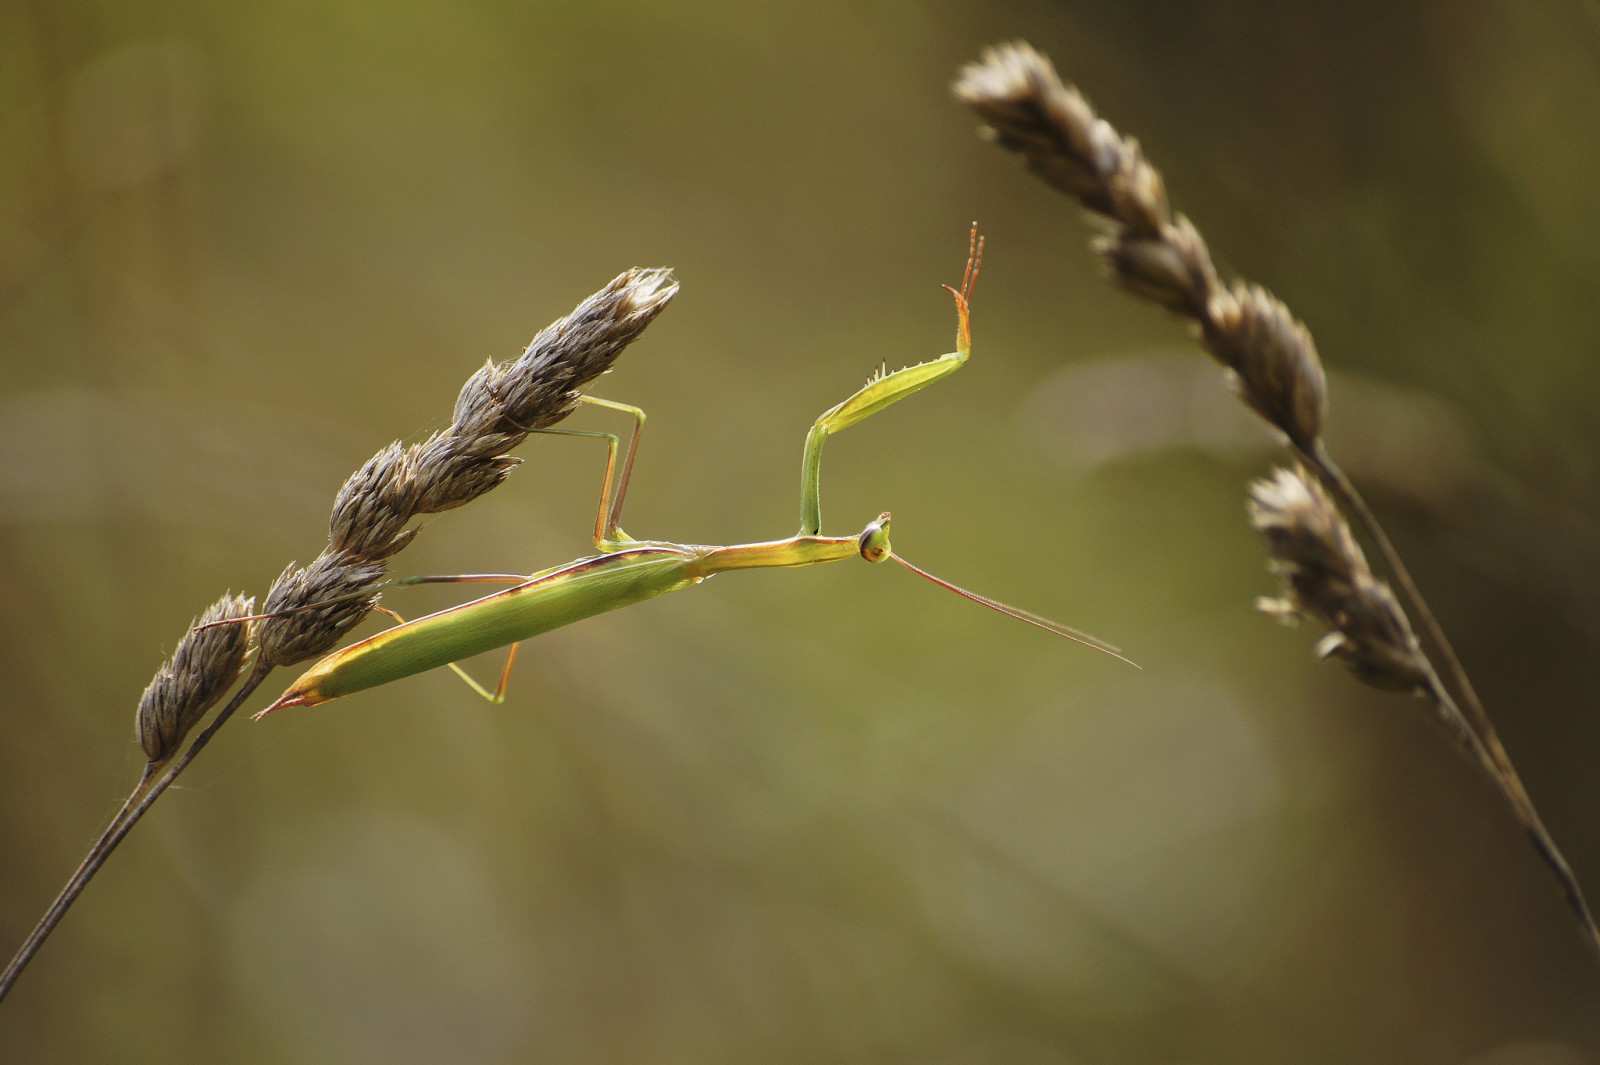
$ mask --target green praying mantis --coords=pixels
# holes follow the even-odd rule
[[[806,438],[802,465],[800,530],[783,540],[723,546],[698,545],[633,539],[620,528],[621,513],[645,416],[639,408],[589,396],[583,402],[632,415],[634,426],[625,452],[615,434],[556,429],[543,432],[604,438],[609,450],[593,538],[597,554],[530,575],[491,574],[403,578],[382,587],[439,582],[515,583],[505,590],[395,626],[321,659],[255,718],[285,707],[314,705],[442,666],[453,669],[479,694],[493,702],[502,702],[519,642],[554,629],[698,583],[713,574],[740,569],[805,566],[859,557],[873,563],[892,558],[924,577],[981,604],[1128,662],[1114,647],[1077,630],[958,587],[916,567],[890,550],[890,514],[885,512],[854,536],[820,536],[820,462],[826,439],[962,367],[971,352],[970,299],[981,261],[983,242],[974,232],[961,290],[943,285],[955,298],[958,315],[957,350],[891,373],[879,370],[861,389],[817,418]],[[492,692],[468,676],[456,663],[479,653],[510,646],[497,688]]]

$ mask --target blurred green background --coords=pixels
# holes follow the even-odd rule
[[[1600,612],[1600,21],[1587,1],[1193,2],[670,4],[665,3],[16,1],[0,7],[0,944],[8,957],[139,774],[135,700],[190,618],[226,588],[261,593],[287,561],[316,555],[334,490],[378,446],[442,426],[459,384],[631,265],[676,267],[682,294],[594,391],[651,413],[625,524],[637,536],[722,544],[790,533],[804,428],[885,359],[892,367],[949,350],[969,220],[989,236],[968,368],[829,444],[824,531],[849,532],[892,508],[897,549],[945,577],[1083,627],[1124,647],[1143,673],[984,611],[889,566],[741,574],[555,633],[526,647],[506,705],[487,706],[445,673],[227,730],[113,858],[0,1010],[0,1059],[9,1062],[1011,1062],[1374,1062],[1566,1065],[1600,1062],[1600,977],[1547,875],[1498,799],[1410,700],[1367,691],[1250,608],[1274,589],[1244,518],[1244,486],[1278,457],[1176,324],[1100,282],[1077,211],[978,140],[947,84],[987,43],[1026,36],[1151,156],[1225,269],[1269,285],[1310,325],[1333,375],[1333,448],[1373,497],[1465,658],[1551,829],[1591,891],[1600,891],[1599,725],[1592,695]],[[536,437],[505,488],[430,523],[397,571],[533,570],[586,553],[602,459],[590,442]],[[452,595],[408,590],[390,601],[411,616]]]

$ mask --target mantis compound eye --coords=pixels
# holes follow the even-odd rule
[[[867,526],[859,536],[859,550],[862,557],[870,562],[878,562],[889,556],[890,550],[889,538],[890,512],[884,512],[879,518]]]

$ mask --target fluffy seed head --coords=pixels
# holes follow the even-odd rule
[[[1234,385],[1244,402],[1303,450],[1311,451],[1321,435],[1327,400],[1326,377],[1309,331],[1289,311],[1287,307],[1263,288],[1236,283],[1230,291],[1214,293],[1203,329],[1207,347],[1232,371]]]
[[[162,764],[171,758],[188,733],[232,685],[243,667],[250,643],[251,623],[204,626],[251,615],[255,599],[229,594],[215,602],[191,626],[171,657],[162,665],[142,695],[136,715],[136,735],[150,763]]]
[[[669,269],[631,269],[578,305],[571,313],[540,332],[517,359],[501,367],[491,363],[470,378],[458,397],[451,434],[466,438],[495,433],[517,434],[550,426],[568,415],[576,404],[579,390],[611,367],[616,357],[651,323],[677,293],[679,287]]]
[[[1284,581],[1287,596],[1258,600],[1258,608],[1288,623],[1309,615],[1323,621],[1332,630],[1317,646],[1319,657],[1338,657],[1360,680],[1377,687],[1421,692],[1428,690],[1431,674],[1409,622],[1390,589],[1372,573],[1345,520],[1321,488],[1300,469],[1278,469],[1273,477],[1252,483],[1248,516],[1262,537],[1271,558],[1270,568]]]
[[[965,66],[952,89],[956,97],[973,108],[985,122],[984,135],[1020,157],[1029,170],[1054,187],[1080,200],[1088,210],[1114,217],[1117,211],[1109,176],[1129,167],[1126,159],[1138,150],[1124,142],[1112,127],[1099,118],[1077,89],[1063,85],[1051,63],[1024,41],[987,48],[979,62]]]
[[[262,622],[258,637],[262,659],[274,666],[288,665],[323,654],[364,618],[378,599],[368,591],[383,581],[387,567],[381,562],[363,562],[338,553],[326,551],[303,569],[291,563],[274,583],[263,606],[263,613],[283,613]]]

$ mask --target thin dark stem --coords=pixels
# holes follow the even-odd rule
[[[104,862],[115,845],[113,837],[128,816],[142,792],[154,777],[159,767],[148,763],[143,775],[122,806],[73,874],[0,977],[0,1002],[4,999],[33,956],[40,948],[86,885]]]
[[[1575,875],[1544,824],[1514,769],[1499,769],[1485,743],[1477,734],[1469,729],[1461,733],[1463,741],[1505,799],[1535,848],[1552,872],[1591,949],[1600,955],[1600,933]],[[1453,724],[1461,719],[1461,711],[1429,662],[1430,696]]]
[[[153,763],[148,765],[137,786],[56,898],[0,977],[0,1002],[4,999],[25,968],[103,864],[154,802],[173,782],[273,668],[266,660],[258,658],[255,668],[235,696],[207,727],[197,735],[183,755],[169,763],[158,779],[151,781],[161,767]]]
[[[1311,452],[1295,446],[1294,450],[1348,513],[1352,514],[1380,553],[1425,636],[1439,655],[1452,685],[1447,688],[1429,660],[1432,698],[1511,808],[1535,847],[1554,875],[1590,946],[1600,955],[1600,932],[1573,872],[1539,816],[1463,666],[1396,549],[1362,496],[1319,441]],[[1459,697],[1452,697],[1451,686]]]

